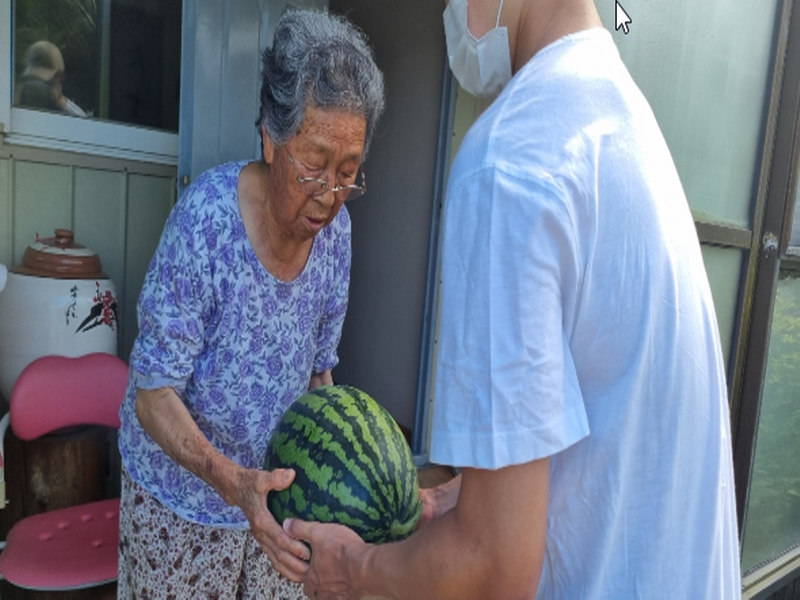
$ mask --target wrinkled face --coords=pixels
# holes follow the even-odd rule
[[[321,179],[331,187],[355,184],[363,154],[366,129],[365,117],[342,111],[307,107],[300,131],[284,145],[277,147],[273,146],[263,131],[265,161],[271,165],[270,183],[273,190],[273,213],[276,223],[287,233],[297,239],[308,239],[314,237],[321,229],[332,221],[342,206],[346,193],[335,194],[329,190],[321,195],[314,196],[304,193],[296,177]],[[294,168],[289,160],[294,160]]]

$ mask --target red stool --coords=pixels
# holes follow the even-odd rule
[[[116,581],[118,570],[119,498],[70,507],[24,518],[13,526],[8,535],[5,547],[0,555],[0,574],[11,583],[20,587],[38,590],[64,590],[90,587]],[[119,409],[125,394],[128,372],[126,363],[115,356],[103,353],[95,353],[79,357],[47,356],[36,359],[23,370],[15,384],[10,401],[10,413],[3,418],[21,440],[32,440],[59,429],[83,425],[98,425],[119,429]],[[0,437],[5,433],[5,424],[0,422]]]

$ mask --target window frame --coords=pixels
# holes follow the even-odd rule
[[[755,212],[756,223],[750,270],[752,283],[748,284],[740,345],[743,350],[737,376],[733,417],[734,435],[734,464],[740,534],[740,544],[744,542],[757,438],[766,373],[773,312],[780,273],[797,270],[799,265],[797,249],[789,246],[791,223],[800,172],[800,39],[800,1],[784,0],[780,17],[773,81],[764,147],[765,155]],[[761,565],[743,575],[743,598],[762,598],[792,582],[800,573],[800,546],[793,546],[781,555],[768,559]]]
[[[13,0],[0,0],[0,40],[6,40],[0,46],[0,118],[0,130],[5,144],[52,149],[174,166],[178,165],[179,134],[166,131],[95,119],[85,119],[12,106],[13,74]]]
[[[797,271],[800,267],[800,244],[791,246],[791,239],[793,231],[793,218],[800,202],[800,95],[791,99],[796,102],[794,113],[792,157],[790,164],[792,168],[789,174],[787,186],[787,194],[780,237],[780,257],[782,270],[792,270]]]

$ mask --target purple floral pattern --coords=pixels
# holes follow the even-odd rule
[[[265,271],[251,247],[239,212],[237,192],[238,175],[246,162],[224,164],[199,176],[172,211],[146,276],[138,304],[139,332],[130,360],[131,376],[121,411],[120,450],[124,462],[133,479],[182,517],[197,523],[243,528],[249,526],[240,508],[227,506],[212,488],[172,461],[140,427],[135,411],[135,388],[151,389],[170,386],[178,392],[200,429],[217,448],[234,461],[249,468],[260,468],[271,432],[290,403],[307,390],[311,374],[327,371],[338,362],[337,350],[346,310],[350,268],[350,219],[344,207],[333,221],[316,236],[305,270],[292,282],[281,282]]]

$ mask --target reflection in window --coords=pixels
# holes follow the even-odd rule
[[[171,131],[178,130],[181,22],[181,0],[15,0],[14,8],[14,105],[52,111],[81,117],[91,117]]]
[[[800,447],[800,278],[793,276],[783,276],[779,282],[775,302],[768,355],[768,362],[761,409],[743,548],[742,565],[743,571],[748,571],[800,544],[800,462],[797,458]]]

